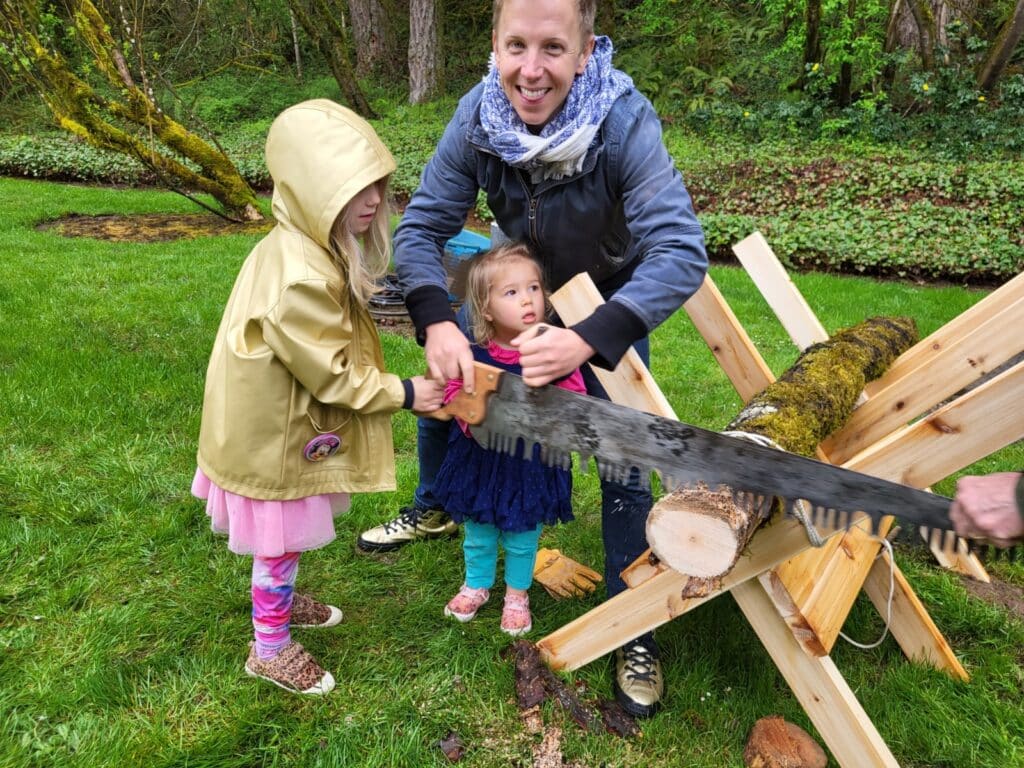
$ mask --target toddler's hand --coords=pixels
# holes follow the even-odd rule
[[[414,398],[412,406],[413,411],[426,413],[439,409],[443,403],[444,384],[438,380],[428,379],[423,376],[413,376],[411,380],[414,391]]]

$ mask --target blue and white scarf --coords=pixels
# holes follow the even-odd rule
[[[587,152],[601,124],[616,99],[633,87],[632,78],[612,66],[612,42],[607,36],[598,36],[591,56],[583,73],[576,76],[561,110],[544,126],[538,135],[532,134],[516,112],[503,89],[493,52],[489,70],[483,81],[484,87],[481,104],[481,123],[498,155],[509,165],[528,170],[534,183],[547,179],[559,179],[581,170]]]

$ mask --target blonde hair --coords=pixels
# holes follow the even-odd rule
[[[330,249],[335,262],[345,279],[351,296],[361,304],[367,304],[371,296],[380,289],[379,281],[387,272],[391,258],[391,233],[390,224],[391,208],[387,196],[389,176],[374,183],[379,185],[381,199],[374,218],[365,234],[357,239],[347,224],[347,216],[351,203],[345,206],[336,218],[330,233]]]
[[[495,273],[501,268],[514,262],[527,261],[535,267],[543,289],[543,272],[540,264],[531,251],[527,244],[520,242],[507,242],[473,257],[470,262],[466,280],[466,301],[471,329],[476,342],[485,347],[495,336],[494,324],[486,318],[490,290]]]
[[[574,4],[580,18],[580,25],[581,39],[585,42],[594,34],[597,0],[575,0]],[[492,29],[497,30],[501,14],[504,4],[504,0],[493,0],[492,21]]]

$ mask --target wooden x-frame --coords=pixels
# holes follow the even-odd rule
[[[699,600],[680,597],[687,576],[642,556],[622,574],[629,588],[537,643],[552,668],[574,670],[723,593],[730,592],[839,764],[845,768],[899,765],[828,654],[861,588],[884,617],[889,599],[890,572],[895,579],[890,631],[906,655],[967,681],[967,674],[897,566],[881,551],[881,542],[858,527],[830,537],[822,548],[812,549],[800,523],[778,518],[755,535],[746,554],[724,579],[720,590]],[[963,392],[1024,350],[1024,274],[1015,278],[900,356],[882,378],[870,383],[848,423],[819,446],[819,459],[923,489],[1024,436],[1024,361]],[[709,276],[700,290],[683,306],[744,402],[774,380],[773,375]],[[793,340],[802,349],[828,336],[759,232],[733,247],[737,256]],[[677,418],[640,359],[632,349],[613,372],[598,372],[613,401],[671,418]],[[580,275],[553,295],[552,302],[566,324],[589,315],[602,299],[587,276]],[[932,547],[943,564],[985,579],[984,568],[965,550],[948,552]]]

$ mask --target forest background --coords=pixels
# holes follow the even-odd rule
[[[618,64],[653,101],[665,124],[667,145],[681,168],[706,230],[712,256],[728,259],[730,245],[759,228],[788,265],[900,277],[993,283],[1015,275],[1022,266],[1024,187],[1019,163],[1024,142],[1024,0],[766,0],[759,2],[600,1],[596,31],[613,36]],[[410,195],[458,96],[483,75],[489,50],[491,4],[480,0],[347,0],[217,0],[48,3],[3,0],[0,58],[0,174],[38,178],[172,186],[235,218],[259,218],[255,193],[270,188],[261,152],[268,123],[283,107],[307,97],[333,97],[371,118],[399,160],[393,186],[399,200]]]
[[[399,161],[392,188],[400,204],[411,193],[460,95],[483,75],[489,50],[491,3],[465,0],[102,0],[0,0],[0,490],[0,766],[412,766],[449,764],[438,743],[454,732],[472,766],[738,766],[749,726],[770,713],[814,730],[732,600],[718,599],[658,630],[669,689],[665,708],[633,740],[581,731],[555,704],[544,705],[542,733],[528,731],[514,704],[512,673],[493,608],[466,626],[444,621],[441,608],[459,582],[460,542],[430,541],[377,557],[356,552],[355,534],[394,515],[416,485],[415,422],[409,413],[395,416],[398,492],[361,495],[338,525],[338,542],[302,560],[301,586],[343,607],[346,619],[336,630],[300,638],[340,679],[335,695],[310,702],[247,679],[240,669],[250,631],[246,562],[228,553],[188,493],[209,346],[239,265],[270,221],[263,145],[269,123],[286,105],[323,96],[351,105],[371,120]],[[829,332],[877,314],[911,314],[925,336],[1024,269],[1024,1],[818,0],[602,2],[597,27],[616,43],[616,62],[654,102],[708,238],[714,280],[776,374],[791,364],[797,352],[743,270],[729,265],[731,244],[760,229]],[[966,685],[904,657],[891,637],[867,651],[840,642],[831,655],[903,767],[1024,766],[1024,564],[990,562],[996,588],[985,593],[901,540],[897,549],[900,566],[973,678]],[[680,311],[652,335],[653,374],[682,420],[722,428],[742,405],[703,341]],[[599,568],[602,553],[594,472],[575,477],[576,523],[545,531],[544,542]],[[535,640],[598,604],[602,595],[559,602],[534,589]],[[422,352],[412,339],[383,329],[387,365],[404,376],[422,371]],[[610,697],[609,665],[600,660],[566,677],[584,698]],[[852,637],[872,641],[884,632],[884,619],[861,599],[844,629]],[[133,242],[133,230],[152,219],[195,227],[162,242]],[[119,222],[124,242],[66,236],[84,219]],[[1024,467],[1024,444],[1017,443],[974,466],[976,472]],[[486,228],[487,204],[480,200],[471,225]],[[955,477],[935,488],[950,495]]]

